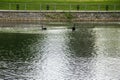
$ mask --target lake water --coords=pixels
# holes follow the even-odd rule
[[[104,26],[94,27],[93,28],[83,27],[77,28],[76,31],[72,31],[72,30],[62,26],[58,28],[54,27],[44,31],[40,30],[36,29],[38,30],[28,31],[30,30],[26,28],[25,27],[24,32],[10,32],[4,31],[0,33],[0,80],[120,80],[120,28],[113,26],[106,26],[102,25]],[[9,30],[9,27],[5,29]]]

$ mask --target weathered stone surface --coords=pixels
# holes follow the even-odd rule
[[[24,12],[20,11],[18,12],[14,11],[16,12],[12,11],[0,11],[0,21],[33,21],[37,20],[42,21],[49,21],[53,22],[52,21],[54,22],[59,21],[57,22],[62,21],[60,22],[64,21],[62,22],[67,21],[76,21],[74,22],[79,21],[77,22],[82,21],[115,21],[119,22],[120,20],[120,12],[70,12],[72,13],[68,12],[29,12],[31,11],[27,12],[28,11]]]

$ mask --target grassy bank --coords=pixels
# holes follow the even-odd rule
[[[49,2],[64,2],[62,3],[67,2],[104,2],[102,3],[107,2],[120,2],[120,0],[0,0],[0,2],[28,2],[37,3],[35,2],[40,3],[46,2],[44,3]]]
[[[15,9],[23,10],[41,10],[39,9],[44,10],[48,9],[51,10],[55,10],[53,9],[62,10],[70,10],[68,9],[75,10],[98,10],[98,9],[101,10],[106,10],[106,5],[108,5],[108,9],[111,10],[115,10],[113,9],[120,10],[120,0],[0,0],[0,9],[2,10],[6,9],[5,10],[11,9],[9,10],[17,10]],[[46,7],[48,6],[49,8]],[[71,8],[70,6],[71,4]],[[12,4],[9,4],[10,3]]]

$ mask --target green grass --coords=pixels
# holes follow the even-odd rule
[[[46,2],[44,3],[49,2],[120,2],[120,0],[0,0],[0,2],[28,2],[37,3],[35,2],[40,3]]]
[[[49,9],[52,10],[56,9],[59,10],[69,10],[70,8],[69,4],[70,5],[71,3],[72,7],[71,5],[71,10],[75,10],[77,9],[77,5],[79,5],[81,11],[82,10],[98,10],[98,8],[101,10],[106,10],[106,5],[110,6],[109,7],[109,10],[115,10],[113,9],[120,10],[120,0],[0,0],[0,10],[10,10],[8,9],[12,10],[16,10],[16,4],[19,4],[19,10],[25,10],[25,3],[27,4],[26,7],[27,10],[40,10],[40,6],[41,8],[41,10],[46,10],[46,5],[49,5]],[[116,5],[116,8],[114,8],[114,5]],[[100,8],[97,6],[100,5]],[[55,9],[55,5],[57,5],[56,7]],[[9,4],[10,2],[11,4],[11,5]],[[86,4],[87,6],[87,7],[85,6]]]

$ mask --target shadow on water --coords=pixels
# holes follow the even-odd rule
[[[40,35],[34,34],[25,34],[21,33],[23,34],[15,33],[0,33],[0,60],[16,61],[23,61],[32,60],[30,59],[34,58],[34,56],[36,52],[37,51],[35,47],[31,45],[37,45],[36,43],[38,42],[37,38],[38,40],[38,36],[40,40],[42,40],[44,36],[43,34],[38,34]],[[40,43],[39,44],[40,46]]]
[[[69,45],[71,52],[74,52],[72,54],[74,55],[75,53],[75,56],[80,57],[92,57],[94,52],[94,43],[95,45],[94,41],[95,43],[95,38],[93,29],[91,28],[78,28],[77,31],[72,32],[71,34],[71,31],[68,35],[69,39],[70,37],[69,41],[68,45]]]
[[[40,54],[43,52],[39,52],[42,50],[41,49],[43,42],[42,42],[45,36],[43,35],[45,34],[32,34],[16,33],[0,33],[0,79],[10,80],[19,79],[28,79],[28,80],[32,78],[26,74],[31,73],[29,72],[33,71],[34,67],[32,67],[33,64],[32,63],[34,60],[36,56],[38,56],[37,52],[38,53]],[[39,57],[40,59],[42,55],[39,55]]]

